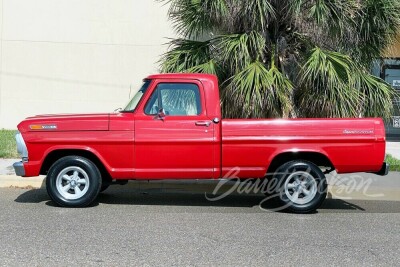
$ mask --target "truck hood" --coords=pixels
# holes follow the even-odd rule
[[[53,114],[39,115],[27,118],[18,125],[18,129],[20,132],[33,131],[105,131],[109,130],[110,113],[99,113],[97,114]]]

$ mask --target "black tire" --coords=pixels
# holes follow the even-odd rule
[[[67,207],[84,207],[90,205],[97,197],[102,186],[102,180],[100,172],[95,164],[86,158],[78,156],[66,156],[56,161],[51,167],[47,175],[46,182],[46,189],[51,199],[60,206]]]
[[[105,191],[106,190],[110,187],[111,184],[112,186],[112,180],[108,175],[104,175],[103,177],[102,175],[102,185],[100,191],[101,192]]]
[[[327,183],[326,178],[320,168],[311,162],[296,160],[295,161],[291,161],[284,164],[277,169],[275,176],[278,180],[278,187],[279,193],[278,200],[283,208],[291,212],[298,213],[311,213],[316,211],[321,205],[326,198],[327,192]]]

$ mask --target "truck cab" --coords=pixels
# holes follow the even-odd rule
[[[135,136],[135,178],[139,179],[160,178],[196,179],[216,178],[220,176],[220,159],[221,134],[220,130],[221,114],[219,100],[218,84],[215,76],[205,75],[169,75],[154,75],[149,77],[147,90],[135,108],[129,107],[124,109],[123,113],[134,112]]]

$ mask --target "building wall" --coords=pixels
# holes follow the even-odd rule
[[[396,39],[396,42],[391,46],[384,52],[384,57],[389,58],[400,58],[400,35],[399,33]]]
[[[38,114],[88,112],[108,112],[124,105],[140,84],[143,77],[151,73],[157,72],[159,56],[166,51],[167,37],[174,37],[171,25],[167,19],[167,6],[154,0],[138,1],[120,0],[0,0],[0,128],[15,129],[18,122],[28,116]]]
[[[377,60],[376,65],[373,69],[374,74],[383,78],[396,89],[400,91],[400,87],[398,86],[398,82],[400,78],[400,34],[399,34],[396,42],[383,53],[383,59]],[[399,140],[400,134],[400,129],[397,122],[400,115],[400,98],[395,98],[393,103],[394,105],[394,111],[392,119],[386,122],[386,132],[388,140]]]

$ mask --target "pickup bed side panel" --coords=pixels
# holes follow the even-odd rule
[[[315,152],[325,155],[332,163],[338,173],[377,171],[381,168],[385,155],[385,137],[382,119],[294,119],[292,120],[223,120],[222,127],[222,170],[222,176],[226,176],[234,167],[239,168],[240,172],[236,175],[240,177],[263,177],[274,157],[285,152]]]

